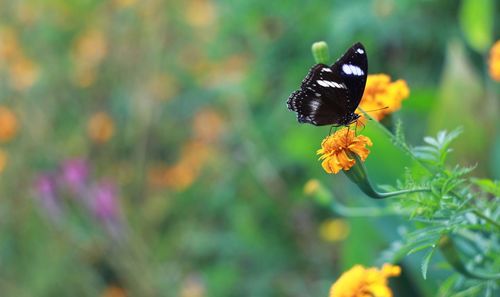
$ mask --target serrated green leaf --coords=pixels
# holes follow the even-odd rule
[[[425,137],[424,138],[424,142],[428,143],[428,144],[438,148],[439,146],[439,144],[436,139],[435,139],[431,137],[427,136]]]

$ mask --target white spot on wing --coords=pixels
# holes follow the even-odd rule
[[[331,72],[333,71],[329,68],[324,67],[324,69],[323,67],[321,71],[327,72]]]
[[[309,104],[311,108],[311,109],[315,110],[316,109],[320,106],[320,101],[313,100],[309,102]]]
[[[320,86],[327,87],[329,86],[328,81],[321,80],[317,80],[317,82]]]
[[[360,48],[358,50],[357,48],[357,53],[362,54],[364,53],[364,50]]]
[[[343,72],[348,75],[354,74],[352,75],[360,76],[364,74],[364,71],[359,67],[354,65],[348,64],[344,64],[342,67]]]
[[[345,86],[344,84],[340,84],[336,82],[324,80],[317,80],[318,84],[321,86],[326,87],[341,88],[345,88]]]
[[[352,71],[348,64],[344,64],[343,66],[342,64],[342,69],[344,73],[349,75],[352,74]]]

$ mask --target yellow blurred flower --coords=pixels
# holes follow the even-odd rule
[[[0,149],[0,172],[1,174],[4,170],[6,166],[8,157],[7,151],[6,153],[3,149]]]
[[[320,187],[320,184],[318,180],[316,179],[309,179],[311,180],[307,181],[305,185],[303,190],[305,195],[312,195],[316,193]]]
[[[187,7],[185,11],[186,13],[186,21],[194,27],[206,27],[210,25],[214,22],[216,14],[215,6],[213,2],[209,0],[191,0],[187,2]]]
[[[409,88],[404,80],[398,80],[392,83],[390,76],[383,74],[373,74],[368,76],[363,96],[360,103],[359,107],[365,111],[370,111],[370,115],[377,120],[381,120],[387,115],[400,109],[402,100],[406,99],[409,95]]]
[[[122,288],[118,286],[114,285],[110,285],[102,292],[101,297],[125,297],[127,296],[126,291]]]
[[[210,108],[206,108],[199,111],[195,116],[193,120],[193,131],[196,138],[206,143],[212,143],[217,141],[224,131],[225,128],[223,119],[218,112]]]
[[[176,163],[170,166],[156,165],[149,169],[148,176],[149,183],[153,186],[160,187],[166,187],[181,191],[189,187],[196,179],[198,177],[203,166],[206,162],[210,154],[210,149],[204,142],[192,140],[187,142],[182,149],[180,158]]]
[[[11,59],[19,54],[20,48],[18,42],[17,36],[15,32],[12,28],[8,27],[0,27],[0,65],[5,61],[10,61]]]
[[[112,118],[108,114],[104,112],[97,112],[91,116],[88,122],[87,129],[88,134],[90,139],[95,142],[101,144],[106,142],[113,136],[115,128],[114,122]]]
[[[205,292],[206,290],[204,285],[202,281],[199,277],[195,276],[189,276],[184,281],[181,287],[179,295],[181,297],[202,297],[206,295]]]
[[[0,141],[3,142],[7,142],[11,140],[16,134],[18,129],[18,123],[16,115],[8,108],[6,107],[0,106]]]
[[[97,72],[97,68],[100,64],[107,54],[108,48],[107,39],[102,31],[95,29],[89,29],[81,34],[74,42],[72,53],[75,69],[74,77],[76,85],[83,87],[89,87],[95,80]]]
[[[500,40],[498,40],[493,46],[490,51],[489,64],[489,72],[492,79],[496,81],[500,81]]]
[[[323,160],[321,165],[327,173],[338,173],[341,169],[348,170],[355,164],[355,160],[352,158],[352,154],[358,155],[363,162],[366,159],[370,151],[365,147],[374,145],[368,137],[362,135],[356,136],[354,131],[347,128],[343,128],[328,136],[322,141],[321,148],[317,152],[317,154],[322,156],[318,159]]]
[[[388,278],[400,275],[401,271],[400,267],[388,264],[384,264],[382,269],[372,268],[365,268],[361,265],[357,265],[341,275],[341,276],[331,287],[329,297],[393,297],[392,292],[388,285]]]
[[[158,100],[168,100],[175,96],[179,90],[179,83],[176,78],[176,77],[170,74],[166,73],[157,73],[152,76],[149,80],[146,85],[147,90],[149,95]]]
[[[332,242],[344,240],[348,236],[350,229],[348,224],[345,220],[341,219],[329,219],[320,224],[319,230],[319,234],[322,239],[329,242]]]
[[[117,8],[127,8],[132,6],[136,4],[137,2],[137,0],[114,0],[113,3]]]
[[[36,5],[32,3],[27,3],[19,1],[17,4],[16,10],[15,14],[16,14],[18,20],[24,25],[33,25],[38,19],[40,15],[41,10],[40,7],[36,7]]]
[[[38,77],[38,66],[31,60],[21,55],[20,55],[13,59],[9,66],[9,71],[11,82],[12,87],[17,90],[24,90],[30,88],[36,81]]]

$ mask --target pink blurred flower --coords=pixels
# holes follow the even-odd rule
[[[118,200],[117,189],[114,183],[107,181],[101,181],[93,185],[89,193],[90,207],[94,216],[98,218],[105,227],[113,236],[117,237],[121,234],[122,228],[120,204]]]
[[[64,161],[61,166],[61,180],[68,189],[75,194],[81,194],[85,189],[88,182],[89,172],[89,167],[87,161],[79,158],[69,159]]]
[[[41,205],[50,218],[54,220],[58,220],[61,215],[61,206],[58,199],[57,195],[57,191],[55,178],[51,175],[47,174],[43,174],[38,176],[35,182],[35,190],[41,204]]]

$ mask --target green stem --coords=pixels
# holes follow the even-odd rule
[[[479,211],[475,209],[471,211],[479,217],[490,223],[490,224],[494,226],[500,230],[500,224],[492,219],[485,215]]]
[[[339,215],[345,217],[377,217],[393,215],[399,215],[399,212],[387,209],[368,207],[350,207],[338,202],[331,203],[331,206],[333,211]]]
[[[380,192],[375,189],[372,184],[370,180],[363,162],[357,155],[353,154],[349,154],[351,158],[354,158],[356,162],[354,166],[347,171],[343,171],[346,176],[352,181],[368,196],[375,199],[382,199],[408,194],[422,192],[428,192],[432,191],[428,188],[407,189],[398,191],[386,192]]]

